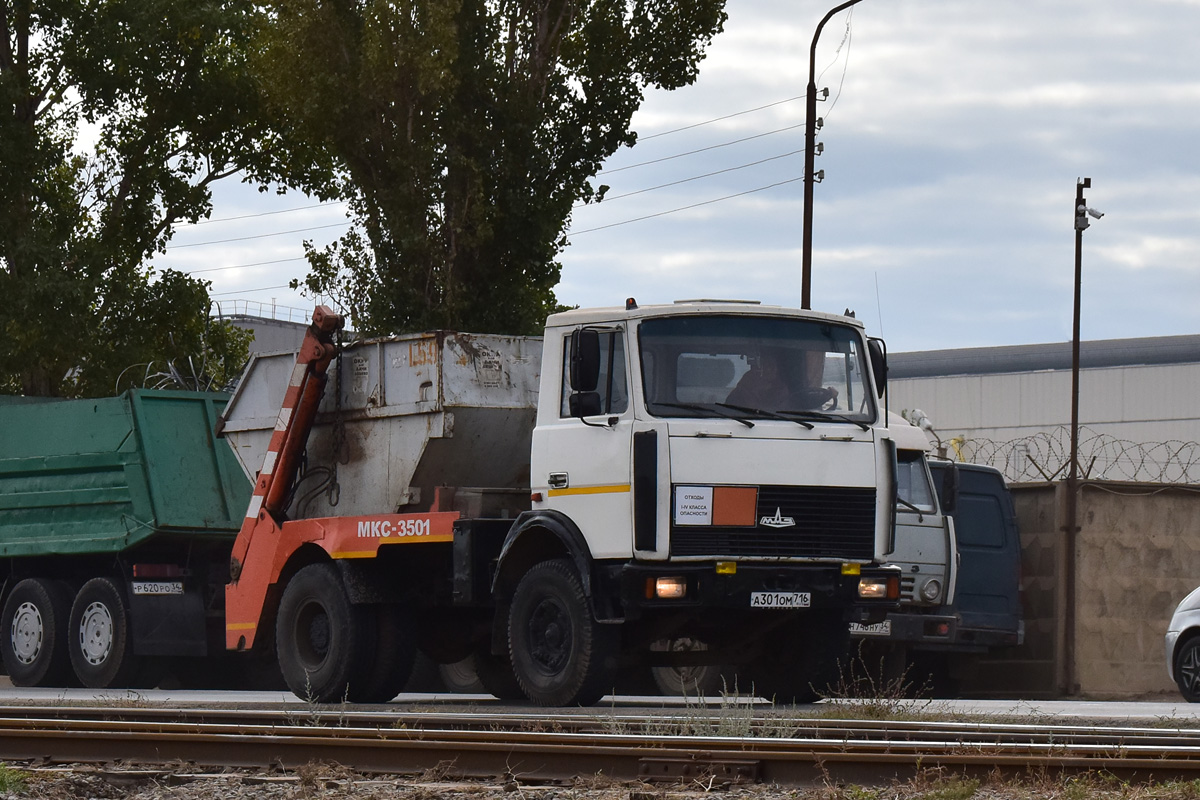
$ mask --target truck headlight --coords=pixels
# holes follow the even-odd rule
[[[899,582],[897,578],[877,577],[861,577],[858,586],[858,596],[862,599],[895,599],[899,593]]]
[[[686,597],[687,587],[686,577],[658,577],[647,581],[647,594],[650,599],[680,599]]]
[[[929,602],[933,602],[940,596],[942,588],[939,580],[935,579],[929,579],[920,587],[920,596],[925,600]]]

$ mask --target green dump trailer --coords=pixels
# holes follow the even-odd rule
[[[20,686],[142,687],[156,684],[166,673],[216,676],[224,659],[224,588],[232,545],[246,512],[252,488],[226,441],[214,435],[215,426],[228,398],[226,394],[133,389],[119,397],[79,400],[0,398],[0,604],[0,656],[13,684]]]

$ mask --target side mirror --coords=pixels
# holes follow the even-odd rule
[[[958,467],[952,463],[944,471],[942,483],[941,500],[943,514],[950,515],[956,511],[958,502],[960,477]]]
[[[600,345],[598,332],[593,329],[580,328],[573,331],[570,338],[570,347],[569,378],[571,387],[575,392],[594,393],[597,389],[600,370]]]
[[[878,397],[882,398],[886,390],[887,376],[888,369],[886,347],[882,339],[870,338],[867,342],[868,350],[870,355],[872,372]]]

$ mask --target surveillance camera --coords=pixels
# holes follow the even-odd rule
[[[1104,216],[1103,212],[1097,210],[1089,207],[1085,208],[1087,214],[1094,218],[1098,220]]]

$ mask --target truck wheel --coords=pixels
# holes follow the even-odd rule
[[[761,658],[752,671],[755,693],[778,704],[785,705],[814,702],[836,688],[841,678],[840,671],[848,660],[849,640],[848,625],[838,617],[831,615],[808,616],[780,629],[779,644],[769,656]]]
[[[18,687],[41,686],[64,686],[75,684],[71,670],[67,633],[71,602],[69,591],[63,584],[38,578],[21,580],[10,594],[4,606],[2,619],[7,623],[6,630],[0,631],[0,656],[13,684]]]
[[[322,563],[303,567],[288,583],[281,598],[276,627],[276,647],[280,668],[288,688],[300,698],[310,702],[327,703],[348,699],[350,683],[370,652],[366,615],[350,603],[337,570],[332,564]]]
[[[513,670],[520,686],[531,701],[544,706],[592,705],[613,688],[615,677],[618,628],[600,624],[593,619],[579,579],[570,561],[559,559],[538,563],[522,577],[512,599],[509,621],[509,643]]]
[[[385,703],[396,697],[404,687],[412,674],[416,653],[415,639],[411,619],[405,611],[395,604],[382,604],[375,606],[355,607],[355,611],[362,615],[367,630],[374,629],[373,644],[373,654],[361,662],[365,667],[363,675],[351,680],[346,699],[358,703]]]
[[[444,687],[452,693],[469,694],[485,693],[487,691],[481,681],[476,664],[476,656],[472,654],[466,658],[453,663],[438,665],[438,673]],[[512,684],[515,685],[515,676],[512,676]],[[510,674],[512,669],[506,665]]]
[[[482,648],[472,656],[477,678],[484,691],[503,701],[524,701],[528,699],[515,675],[509,655],[496,655]]]
[[[68,633],[70,661],[77,677],[86,688],[140,688],[140,661],[134,654],[127,607],[121,589],[116,581],[106,577],[98,577],[90,580],[79,590],[70,611]]]
[[[714,697],[723,690],[721,665],[708,664],[687,666],[667,666],[651,667],[651,675],[660,693],[665,696],[680,697]],[[652,644],[650,649],[677,651],[700,651],[707,650],[707,644],[688,637],[675,638],[677,639],[659,641]]]
[[[1200,702],[1200,636],[1193,636],[1178,647],[1175,655],[1174,674],[1177,685],[1184,699],[1191,703]]]

